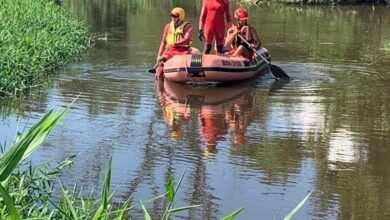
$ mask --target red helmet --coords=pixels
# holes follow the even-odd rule
[[[235,19],[236,18],[238,18],[240,20],[247,20],[248,18],[248,13],[246,9],[242,7],[237,8],[234,12]]]

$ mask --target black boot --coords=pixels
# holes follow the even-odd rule
[[[223,54],[224,52],[224,46],[222,45],[217,45],[217,54]]]
[[[213,45],[207,44],[204,48],[203,53],[206,54],[210,54],[210,53],[212,46]]]

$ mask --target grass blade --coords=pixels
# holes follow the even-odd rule
[[[187,168],[188,167],[186,167],[179,181],[177,186],[176,187],[174,194],[176,194],[181,184],[186,172]]]
[[[290,220],[291,217],[303,206],[314,190],[312,190],[293,210],[285,216],[284,220]]]
[[[63,117],[70,108],[74,101],[66,107],[62,112],[58,112],[51,110],[47,113],[25,133],[18,137],[12,148],[3,155],[0,161],[0,181],[4,181],[11,174],[13,170],[20,162],[28,157],[32,152],[38,148],[40,144],[44,141],[50,132],[55,126]]]
[[[57,210],[65,216],[70,219],[71,219],[71,215],[70,217],[67,212],[59,207],[60,206],[56,205],[56,203],[52,201],[50,199],[48,200],[50,204],[54,206],[56,209]]]
[[[127,208],[130,201],[130,199],[128,199],[125,203],[122,208],[118,214],[116,218],[116,220],[120,220],[124,218],[123,217],[124,213]]]
[[[140,201],[141,206],[144,212],[144,219],[147,220],[151,220],[151,217],[149,213],[144,205],[142,201]]]
[[[222,220],[231,220],[241,212],[245,207],[242,207],[232,212],[226,216],[221,219]]]
[[[3,199],[3,200],[7,207],[9,211],[10,215],[9,217],[13,220],[20,220],[20,217],[18,212],[16,208],[12,199],[7,192],[0,183],[0,193]]]
[[[79,218],[75,210],[75,208],[72,203],[68,195],[67,191],[66,191],[63,189],[62,189],[65,201],[67,205],[70,210],[74,220],[78,220]]]
[[[106,169],[106,173],[102,190],[102,203],[92,219],[95,220],[96,220],[102,217],[105,210],[106,212],[108,204],[108,203],[110,199],[109,191],[110,185],[111,175],[112,157],[111,157],[109,161]]]
[[[175,193],[174,186],[174,181],[172,175],[170,175],[169,178],[166,188],[167,192],[167,198],[169,202],[173,202],[174,197]]]
[[[111,175],[112,157],[111,157],[108,164],[106,169],[106,173],[103,187],[102,192],[103,209],[106,210],[107,208],[109,197],[109,192],[111,176]]]
[[[101,205],[97,211],[96,212],[93,218],[91,219],[96,220],[97,220],[101,217],[102,213],[104,210],[103,206]]]

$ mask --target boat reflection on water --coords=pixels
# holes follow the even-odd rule
[[[237,145],[245,143],[245,134],[247,126],[253,121],[256,114],[256,108],[254,108],[254,94],[253,90],[248,82],[225,87],[194,87],[164,80],[166,81],[157,84],[157,93],[163,113],[164,120],[169,127],[171,138],[177,140],[182,139],[186,129],[190,132],[198,131],[205,146],[205,153],[212,154],[216,152],[216,147],[219,141],[224,140],[228,133],[230,133],[232,143]],[[195,124],[197,129],[193,129]]]

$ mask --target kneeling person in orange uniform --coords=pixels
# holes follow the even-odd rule
[[[158,65],[156,69],[156,78],[163,77],[163,67],[165,62],[174,56],[180,54],[185,54],[190,53],[190,46],[192,38],[192,27],[190,23],[184,21],[185,15],[185,11],[181,8],[177,7],[172,10],[170,14],[172,21],[165,26],[163,35],[159,50],[157,59]]]
[[[257,50],[261,48],[261,43],[258,35],[254,27],[247,23],[248,15],[247,11],[244,8],[240,7],[234,11],[234,17],[236,21],[228,31],[227,36],[224,47],[230,49],[227,55],[239,56],[243,56],[251,60],[253,56],[253,49]],[[240,37],[240,36],[246,40],[249,44],[245,43]]]

